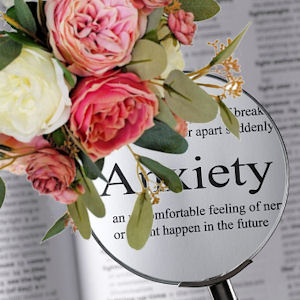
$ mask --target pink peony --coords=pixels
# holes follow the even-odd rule
[[[54,198],[55,200],[64,204],[70,204],[77,201],[79,194],[75,191],[69,188],[66,189],[60,192],[55,192],[51,194]],[[84,193],[83,191],[82,195]]]
[[[188,129],[187,122],[185,120],[174,114],[173,114],[176,121],[177,122],[175,127],[174,130],[182,136],[185,137],[187,133]]]
[[[117,66],[122,66],[130,62],[131,58],[131,52],[137,39],[141,34],[139,26],[145,24],[144,20],[139,20],[139,13],[130,0],[48,0],[45,7],[45,11],[47,18],[47,24],[50,34],[50,43],[54,51],[55,56],[65,63],[69,64],[69,70],[74,73],[81,76],[99,76],[108,70],[112,69]],[[142,19],[147,16],[141,15]]]
[[[71,129],[81,142],[91,157],[95,160],[105,156],[125,145],[135,141],[142,135],[145,130],[154,125],[153,118],[158,113],[158,102],[156,97],[148,88],[145,82],[141,81],[134,73],[118,73],[102,79],[93,77],[89,77],[82,80],[75,89],[71,98],[73,102],[70,121]]]
[[[13,152],[0,150],[2,152],[11,156],[16,156],[21,155],[40,149],[50,146],[49,142],[44,139],[44,138],[40,136],[36,137],[29,143],[23,143],[18,141],[12,137],[0,133],[0,145],[8,146],[13,149]],[[17,175],[21,175],[24,174],[31,156],[27,156],[19,157],[14,163],[9,165],[9,166],[4,168],[4,170],[8,171]],[[2,168],[12,160],[0,160],[0,168]]]
[[[169,14],[168,23],[170,29],[174,34],[179,41],[181,43],[185,45],[190,45],[192,42],[196,29],[196,25],[194,22],[194,17],[193,13],[189,12],[185,12],[184,10],[178,10],[180,11],[172,12]]]
[[[76,192],[72,193],[74,191],[69,191],[69,187],[75,178],[76,172],[75,164],[74,160],[67,156],[61,154],[55,150],[51,148],[45,148],[38,151],[30,156],[30,160],[26,169],[28,176],[28,180],[32,182],[34,188],[42,194],[53,194],[57,201],[68,204],[77,200],[78,195]],[[58,198],[59,195],[63,195],[65,193],[69,194],[62,198]],[[70,196],[70,192],[72,195],[74,196]],[[77,197],[74,195],[77,194]]]
[[[151,10],[156,8],[163,7],[167,6],[172,3],[173,0],[132,0],[133,3],[135,7],[139,9],[146,8],[151,9]]]

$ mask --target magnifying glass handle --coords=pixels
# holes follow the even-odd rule
[[[214,285],[213,285],[209,287],[210,292],[213,299],[214,300],[238,300],[231,283],[229,280],[227,280]]]

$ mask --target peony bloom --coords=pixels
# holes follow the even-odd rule
[[[161,46],[166,50],[167,58],[167,66],[164,71],[160,76],[162,79],[166,79],[170,73],[172,71],[176,69],[177,70],[183,71],[184,67],[184,64],[183,55],[180,49],[180,43],[175,39],[171,37],[170,37],[161,41]],[[155,85],[155,88],[159,93],[162,98],[164,97],[164,88],[158,85]],[[161,84],[161,81],[153,79],[151,81],[156,83]]]
[[[12,137],[0,134],[0,145],[8,146],[13,149],[13,152],[0,150],[3,153],[7,154],[11,156],[16,156],[21,155],[47,147],[51,146],[47,141],[40,136],[35,138],[29,143],[22,143],[16,140]],[[15,174],[20,175],[24,174],[30,159],[30,155],[24,156],[19,158],[13,163],[8,166],[4,168],[4,167],[5,165],[9,164],[12,160],[0,160],[0,168]]]
[[[171,37],[161,41],[161,44],[166,51],[167,55],[167,66],[163,73],[161,74],[161,78],[167,78],[170,72],[176,69],[182,71],[184,68],[184,64],[183,55],[180,49],[180,45],[178,41]]]
[[[139,13],[130,0],[48,0],[45,7],[45,11],[47,18],[47,26],[50,33],[50,43],[54,51],[55,56],[65,63],[69,64],[69,70],[74,73],[80,76],[99,76],[117,66],[122,66],[130,62],[131,58],[131,52],[136,41],[140,34],[140,30],[139,25],[145,26],[144,20],[139,20]]]
[[[67,205],[77,201],[79,194],[75,191],[69,188],[66,189],[60,192],[55,192],[51,194],[54,198],[57,201],[64,204],[68,204]],[[84,193],[83,191],[82,195]]]
[[[26,143],[30,142],[34,137],[52,132],[67,122],[70,112],[71,103],[67,86],[64,81],[64,77],[63,72],[54,59],[51,54],[42,50],[27,47],[23,47],[21,54],[10,64],[0,72],[0,133],[13,137],[19,141]]]
[[[32,182],[33,187],[37,190],[42,194],[51,194],[55,197],[57,201],[64,203],[69,202],[66,204],[73,202],[77,200],[78,194],[76,192],[72,193],[69,191],[69,187],[75,178],[76,172],[75,164],[74,160],[67,156],[61,154],[55,150],[51,148],[45,148],[38,151],[30,156],[30,160],[26,169],[26,172],[28,176],[28,180]],[[61,199],[57,196],[65,194],[63,193],[67,194]],[[73,194],[73,197],[70,196],[70,193]],[[77,194],[77,196],[75,199],[75,194]]]
[[[168,24],[170,29],[174,34],[179,41],[181,43],[185,45],[191,45],[196,29],[196,25],[194,22],[194,17],[193,13],[189,12],[185,12],[184,10],[178,10],[180,11],[172,12],[170,13],[168,19]]]
[[[125,145],[135,141],[142,135],[145,130],[154,125],[153,118],[158,113],[158,102],[156,97],[148,88],[145,82],[141,81],[134,73],[118,73],[102,79],[93,77],[89,77],[82,80],[74,91],[72,97],[73,104],[70,121],[71,129],[81,142],[91,157],[95,160],[105,156]]]
[[[167,6],[172,3],[173,0],[132,0],[132,1],[134,5],[137,9],[141,9],[143,8],[150,9],[150,13],[152,10],[153,9]]]

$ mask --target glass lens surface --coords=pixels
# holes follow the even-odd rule
[[[110,255],[124,266],[141,276],[157,281],[174,284],[182,282],[201,282],[213,277],[224,275],[232,271],[248,259],[252,259],[268,240],[278,224],[286,203],[288,182],[288,165],[286,153],[282,140],[274,123],[262,107],[250,96],[244,92],[241,98],[228,98],[224,102],[238,119],[240,124],[240,140],[228,132],[219,115],[216,120],[205,124],[188,124],[187,140],[190,146],[185,154],[176,155],[147,150],[133,145],[133,149],[136,153],[153,159],[174,170],[181,178],[184,189],[182,193],[176,194],[170,191],[159,193],[160,203],[153,206],[154,218],[152,234],[144,247],[140,250],[131,249],[126,238],[126,227],[137,197],[136,193],[142,191],[137,177],[135,160],[126,147],[114,152],[106,158],[103,172],[109,180],[108,184],[100,180],[96,182],[97,188],[105,203],[107,212],[105,218],[97,219],[91,215],[92,228],[101,245]],[[201,82],[221,85],[222,81],[217,78],[201,78]],[[156,177],[150,173],[149,178],[156,182]]]

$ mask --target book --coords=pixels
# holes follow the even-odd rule
[[[255,258],[253,263],[232,279],[233,285],[240,300],[300,300],[300,275],[299,271],[300,253],[300,206],[299,202],[300,188],[300,117],[300,84],[299,80],[300,70],[299,1],[255,0],[249,1],[221,0],[222,12],[214,18],[200,24],[193,47],[183,47],[187,70],[199,69],[213,54],[213,49],[205,45],[204,41],[224,40],[229,36],[233,37],[251,20],[252,25],[236,53],[242,66],[242,74],[245,81],[244,88],[265,106],[277,124],[283,136],[289,155],[291,174],[289,200],[279,227],[267,245]],[[1,171],[1,175],[8,184],[8,194],[0,214],[0,300],[19,300],[28,299],[51,300],[89,300],[154,299],[207,300],[211,299],[207,288],[181,288],[156,283],[140,278],[121,267],[105,254],[94,240],[84,241],[68,230],[57,237],[42,244],[40,242],[44,234],[54,221],[64,213],[63,208],[46,196],[40,196],[34,191],[24,177],[17,177]],[[0,0],[0,11],[5,3]]]

